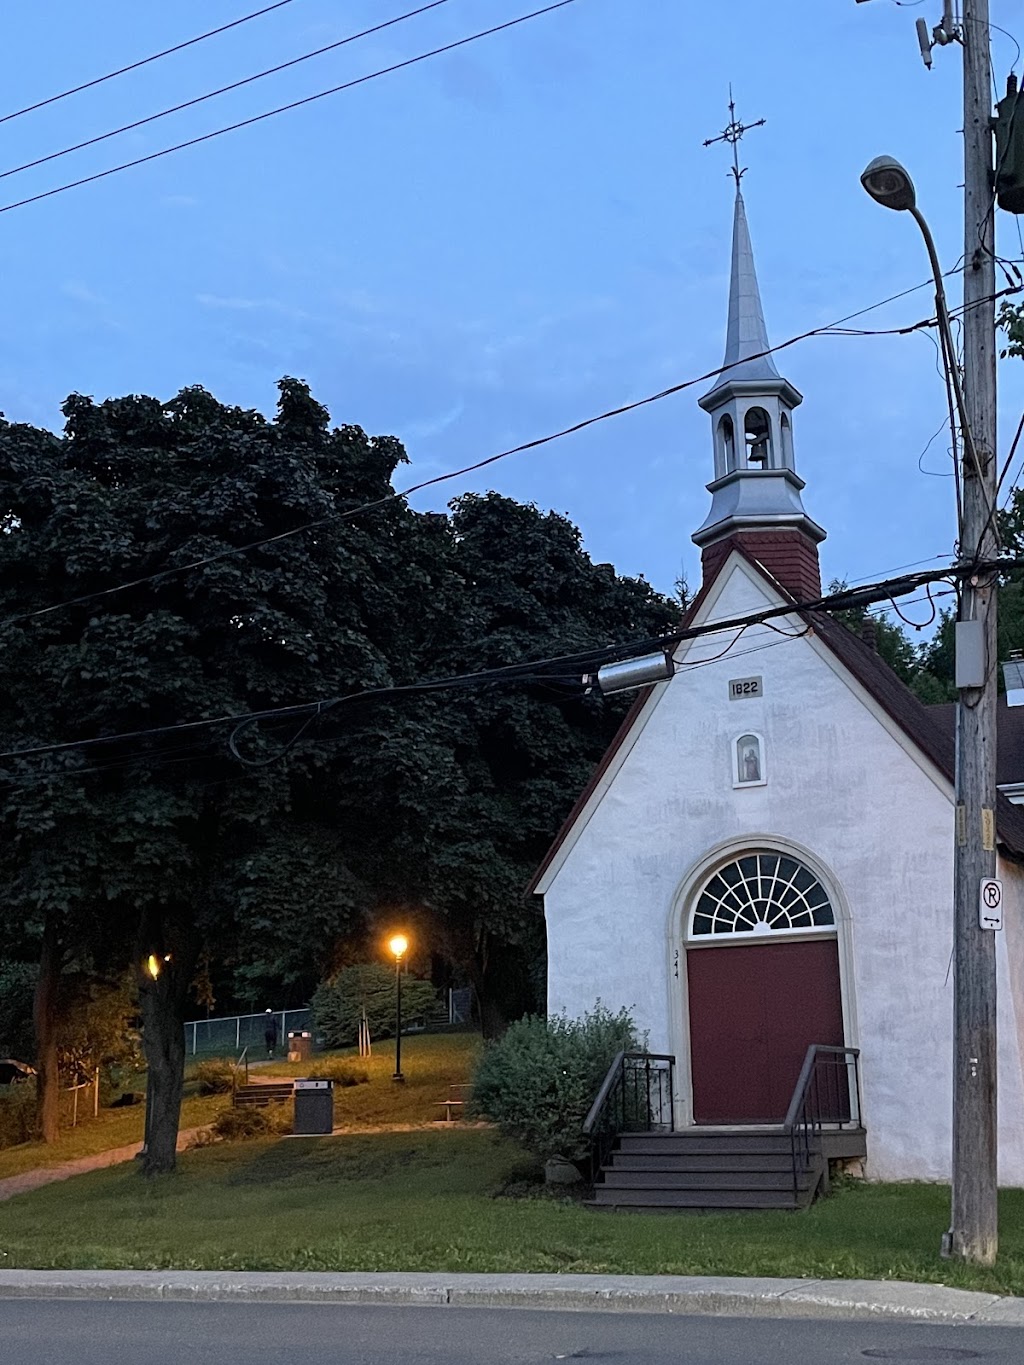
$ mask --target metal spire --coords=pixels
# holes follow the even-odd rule
[[[744,135],[751,128],[763,126],[767,120],[761,119],[748,125],[737,119],[735,103],[730,85],[729,98],[730,122],[719,136],[703,141],[705,147],[721,142],[727,142],[732,147],[733,163],[731,170],[736,186],[726,348],[722,371],[711,392],[732,380],[779,380],[779,373],[768,350],[769,345],[740,182],[746,169],[739,164],[738,146]]]

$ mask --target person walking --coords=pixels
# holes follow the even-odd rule
[[[274,1054],[278,1039],[278,1021],[270,1008],[265,1011],[267,1016],[264,1033],[265,1041],[267,1049],[268,1059],[273,1060]]]

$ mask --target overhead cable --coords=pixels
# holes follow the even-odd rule
[[[7,122],[109,81],[211,38],[292,3],[292,0],[276,0],[276,2],[197,36],[93,79],[9,113],[0,117],[0,124]]]
[[[832,334],[841,323],[891,303],[933,283],[930,279],[861,309],[834,323],[808,330],[743,360],[724,365],[641,398],[578,421],[554,432],[521,443],[456,469],[445,472],[349,509],[293,527],[288,530],[179,565],[169,566],[106,588],[83,594],[48,606],[0,620],[0,629],[93,601],[260,549],[301,534],[351,519],[409,497],[416,493],[477,471],[517,454],[536,449],[605,421],[631,412],[696,386],[751,360],[774,354],[813,337]],[[909,328],[892,329],[900,334],[934,323],[934,318],[922,320]]]
[[[264,121],[283,113],[306,106],[325,98],[462,47],[486,37],[512,28],[577,2],[577,0],[554,0],[550,4],[515,18],[332,87],[179,143],[8,204],[0,206],[0,213],[5,213],[84,185],[98,181],[125,170],[151,162],[174,153]]]
[[[686,626],[655,636],[547,658],[412,683],[374,688],[287,706],[231,715],[223,715],[176,724],[34,746],[0,753],[0,762],[136,741],[230,725],[237,731],[265,720],[307,719],[324,717],[341,705],[489,684],[542,682],[609,663],[675,648],[683,642],[715,634],[737,632],[733,644],[748,629],[783,617],[866,607],[910,594],[929,584],[985,571],[1000,572],[1024,566],[1023,560],[995,560],[907,574],[858,588],[847,588],[806,601],[795,601],[739,616],[695,626]]]
[[[4,171],[0,171],[0,180],[53,161],[196,106],[224,94],[238,89],[384,30],[449,2],[449,0],[430,0],[428,3],[289,60],[119,127]]]

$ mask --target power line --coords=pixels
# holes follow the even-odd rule
[[[0,753],[0,761],[30,758],[204,730],[212,727],[231,725],[237,730],[266,720],[313,719],[324,717],[340,705],[498,683],[554,681],[568,670],[579,671],[598,668],[603,664],[674,648],[685,641],[736,630],[736,641],[745,630],[755,625],[770,625],[776,618],[868,606],[906,596],[929,584],[975,573],[984,568],[1000,571],[1024,566],[1024,560],[994,561],[989,564],[963,565],[905,575],[858,588],[848,588],[807,601],[787,603],[737,617],[679,629],[643,639],[578,652],[415,683],[376,688],[287,706],[231,715],[224,715],[175,724],[31,747]]]
[[[236,81],[163,110],[10,169],[0,172],[0,180],[7,178],[103,142],[128,131],[134,130],[174,114],[196,106],[221,95],[238,89],[374,34],[447,3],[450,0],[432,0],[428,3],[295,58]]]
[[[204,143],[231,132],[256,124],[283,113],[308,105],[325,98],[462,47],[485,37],[498,33],[573,4],[577,0],[554,0],[550,4],[500,24],[322,91],[174,145],[0,207],[1,214],[102,179],[131,168],[148,163],[181,150]]]
[[[541,447],[602,422],[665,399],[724,373],[744,361],[716,368],[642,398],[581,420],[557,431],[524,442],[457,469],[443,473],[346,510],[240,546],[235,546],[181,565],[172,566],[102,589],[79,595],[34,611],[18,614],[0,621],[0,629],[109,596],[275,544],[300,534],[352,519],[427,489],[477,471],[517,454]],[[762,358],[819,335],[835,334],[835,329],[845,322],[893,302],[933,283],[930,279],[863,308],[833,323],[801,333],[748,359]],[[928,318],[905,328],[891,329],[900,334],[933,324],[934,319]]]
[[[276,2],[197,36],[86,82],[0,117],[0,124],[7,122],[99,85],[173,54],[290,4],[293,0],[276,0]]]

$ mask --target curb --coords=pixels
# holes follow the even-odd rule
[[[909,1282],[721,1277],[404,1273],[372,1273],[54,1270],[0,1270],[0,1298],[218,1302],[284,1302],[436,1307],[511,1307],[553,1310],[664,1313],[777,1318],[884,1319],[927,1323],[1024,1327],[1024,1299]]]

